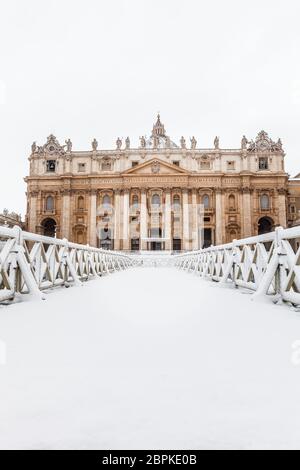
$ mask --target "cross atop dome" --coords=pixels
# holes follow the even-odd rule
[[[159,137],[164,137],[166,136],[165,131],[164,125],[161,123],[160,119],[160,115],[158,112],[157,119],[157,120],[153,127],[152,133],[152,137],[156,136]]]

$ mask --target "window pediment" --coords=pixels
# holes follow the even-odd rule
[[[141,163],[130,169],[122,173],[125,174],[131,175],[145,174],[159,175],[164,174],[189,174],[188,171],[178,166],[163,161],[159,159],[152,159],[148,161]]]

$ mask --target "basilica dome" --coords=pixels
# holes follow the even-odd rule
[[[180,148],[174,142],[170,140],[169,136],[167,136],[165,130],[164,126],[161,122],[160,117],[160,115],[158,114],[156,123],[154,124],[151,136],[149,136],[151,137],[146,139],[146,148],[160,148],[158,149],[165,148]]]

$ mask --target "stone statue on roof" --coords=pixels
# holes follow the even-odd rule
[[[182,136],[180,140],[181,148],[184,149],[186,148],[186,141],[184,137]]]
[[[71,142],[70,137],[67,141],[66,139],[65,142],[67,147],[67,151],[70,152],[72,151],[72,140]]]
[[[144,136],[140,137],[140,144],[141,148],[145,148],[146,146],[146,140]]]
[[[92,142],[92,147],[93,151],[97,151],[98,146],[98,142],[95,137]]]
[[[196,149],[197,143],[197,141],[194,136],[190,139],[191,145],[191,149],[194,149],[192,150]]]
[[[244,135],[241,141],[241,148],[244,150],[247,148],[248,140],[245,135]]]
[[[37,149],[37,147],[36,142],[33,142],[31,148],[32,154],[36,153]]]
[[[120,150],[122,145],[122,141],[119,137],[116,142],[117,149]]]

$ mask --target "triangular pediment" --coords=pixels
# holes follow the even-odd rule
[[[177,174],[188,175],[189,173],[188,171],[175,165],[161,160],[157,158],[154,158],[150,160],[142,163],[122,173],[124,175],[133,175],[142,174],[160,175],[169,174],[167,175],[173,174]]]

